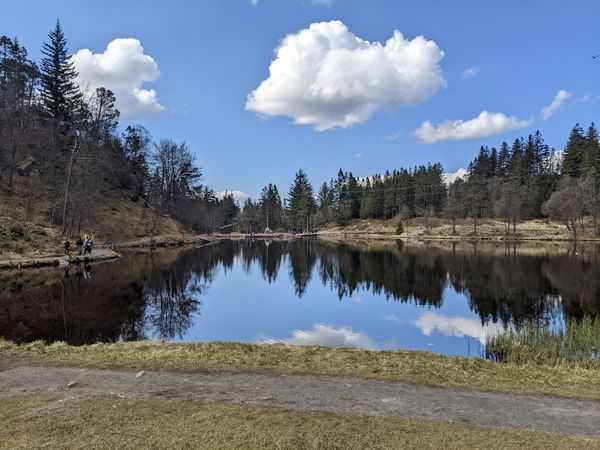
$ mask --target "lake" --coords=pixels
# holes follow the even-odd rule
[[[203,247],[131,252],[114,262],[60,269],[44,269],[0,273],[0,336],[18,342],[43,341],[64,341],[76,345],[91,343],[154,339],[173,341],[236,341],[250,343],[282,343],[308,345],[347,346],[374,349],[415,349],[455,355],[481,356],[487,335],[524,323],[561,327],[566,317],[598,316],[600,309],[600,249],[599,245],[547,244],[502,244],[458,242],[431,243],[384,240],[343,240],[307,238],[290,241],[229,240]]]

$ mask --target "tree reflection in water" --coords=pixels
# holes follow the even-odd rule
[[[297,297],[302,298],[311,283],[319,282],[328,287],[342,301],[362,291],[381,295],[389,300],[440,309],[449,287],[465,296],[472,311],[476,313],[482,323],[514,324],[529,321],[544,323],[564,316],[577,317],[600,314],[600,257],[598,245],[580,246],[576,249],[557,247],[474,244],[406,244],[382,241],[367,241],[350,244],[312,239],[300,239],[291,241],[225,241],[219,244],[196,249],[170,249],[152,253],[129,254],[115,262],[88,267],[0,273],[0,336],[17,341],[44,340],[48,342],[63,340],[73,344],[152,338],[182,339],[201,310],[201,299],[219,271],[229,272],[237,264],[250,275],[256,267],[266,283],[273,283],[287,274],[290,286]]]

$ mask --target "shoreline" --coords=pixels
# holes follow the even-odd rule
[[[72,264],[105,262],[117,259],[122,256],[119,250],[124,249],[133,249],[178,247],[182,247],[188,245],[209,245],[220,241],[220,238],[213,238],[201,235],[192,237],[185,236],[178,238],[159,236],[155,238],[148,237],[135,240],[118,243],[108,247],[98,246],[91,255],[78,255],[68,256],[55,254],[51,255],[25,257],[16,259],[0,260],[0,270],[18,270],[31,269],[43,267],[66,267]]]
[[[451,242],[482,242],[505,243],[594,243],[600,243],[600,237],[584,237],[576,239],[561,237],[537,237],[502,235],[420,235],[398,235],[391,233],[376,233],[356,231],[339,231],[318,231],[314,233],[279,233],[267,234],[261,233],[253,234],[239,233],[211,235],[219,240],[238,240],[253,239],[286,241],[309,237],[324,238],[332,237],[337,238],[371,239],[376,240],[397,240],[419,242],[428,241]]]
[[[77,255],[73,256],[55,255],[9,260],[0,261],[0,270],[9,270],[13,269],[17,270],[38,268],[43,267],[65,267],[73,264],[101,262],[113,260],[118,258],[122,255],[113,250],[104,248],[97,248],[91,255]]]
[[[45,267],[64,267],[70,264],[103,262],[118,259],[121,255],[118,250],[139,249],[147,248],[149,249],[175,247],[183,247],[189,245],[209,245],[225,240],[245,240],[249,239],[287,241],[310,237],[314,237],[319,239],[338,238],[352,240],[379,240],[413,242],[479,242],[515,244],[536,243],[542,244],[563,243],[600,243],[600,237],[581,236],[576,239],[560,236],[553,237],[494,234],[456,234],[452,235],[442,234],[409,234],[405,233],[398,235],[393,233],[383,232],[343,230],[323,230],[309,233],[262,233],[248,234],[244,233],[191,235],[174,237],[170,236],[158,236],[154,238],[148,237],[116,243],[107,247],[98,246],[93,255],[72,256],[68,258],[63,255],[55,254],[36,256],[26,256],[22,258],[4,260],[0,260],[0,270],[18,270]]]

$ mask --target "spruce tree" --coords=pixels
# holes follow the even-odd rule
[[[509,173],[510,165],[511,154],[510,153],[510,149],[507,143],[503,142],[501,145],[499,154],[498,155],[498,166],[497,168],[498,176],[504,178],[508,177]]]
[[[583,148],[582,169],[582,175],[586,176],[593,173],[597,178],[600,173],[600,146],[598,132],[594,123],[589,126],[586,136]]]
[[[311,227],[311,219],[316,207],[315,201],[313,197],[313,189],[305,172],[301,168],[296,174],[292,186],[290,187],[288,205],[288,214],[291,228],[296,231],[306,230],[307,232]]]
[[[259,215],[261,227],[264,231],[267,227],[271,230],[276,230],[281,227],[282,213],[282,203],[276,185],[269,183],[269,185],[264,187],[259,198],[258,205]]]
[[[55,27],[48,35],[50,41],[43,44],[41,66],[41,95],[42,105],[45,113],[51,117],[71,123],[75,118],[77,110],[80,106],[82,95],[75,80],[78,75],[68,53],[66,40],[59,20],[57,20]]]
[[[579,124],[576,124],[570,134],[567,145],[564,151],[564,156],[562,168],[562,175],[573,178],[579,178],[582,173],[582,167],[584,155],[585,138],[583,130]]]

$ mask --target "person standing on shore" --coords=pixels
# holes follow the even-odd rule
[[[64,255],[66,256],[70,256],[70,246],[71,244],[69,240],[67,238],[64,243]]]
[[[91,255],[92,254],[93,246],[93,241],[91,236],[86,240],[85,247],[85,252],[86,252]]]
[[[81,236],[79,236],[76,242],[76,246],[77,250],[79,256],[81,256],[83,251],[83,240]]]

